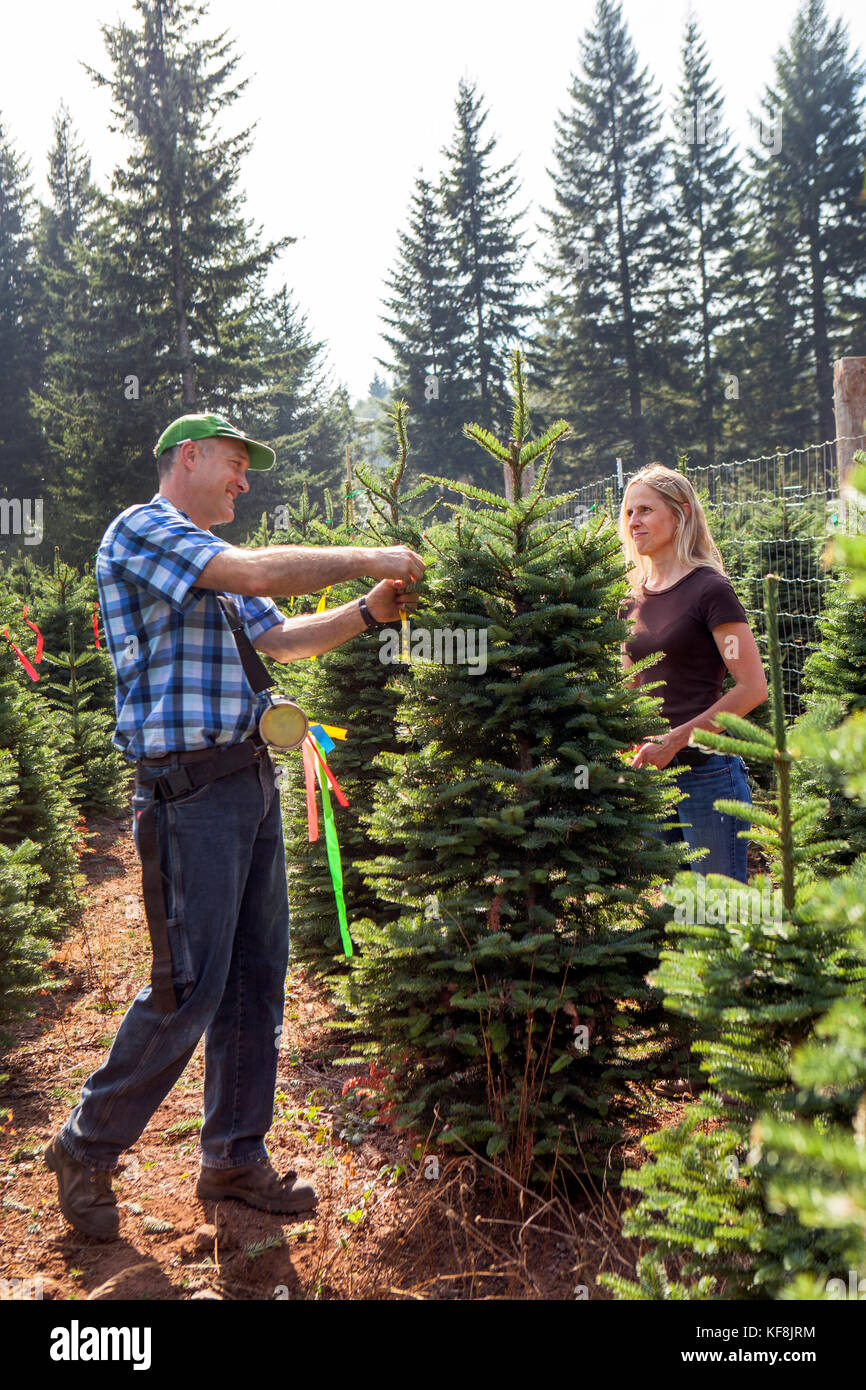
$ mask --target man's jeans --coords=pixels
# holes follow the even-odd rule
[[[744,762],[740,756],[713,754],[704,765],[695,767],[685,766],[678,770],[676,780],[682,796],[672,819],[683,823],[682,828],[666,828],[659,831],[660,837],[668,843],[675,843],[685,840],[693,849],[708,848],[710,853],[696,859],[689,867],[701,875],[714,873],[726,875],[743,883],[747,882],[747,862],[748,840],[737,838],[738,832],[749,830],[749,823],[713,810],[713,802],[719,799],[734,800],[752,804]]]
[[[240,1166],[266,1155],[264,1137],[271,1126],[289,947],[289,920],[281,814],[273,765],[265,752],[256,763],[170,801],[158,800],[155,809],[178,1012],[160,1015],[152,1009],[150,984],[140,991],[125,1014],[105,1063],[84,1083],[80,1101],[61,1130],[60,1139],[73,1156],[93,1168],[112,1169],[121,1151],[133,1145],[184,1069],[201,1037],[205,1036],[204,1120],[201,1132],[202,1166],[217,1168]],[[135,842],[138,848],[137,816],[154,792],[141,788],[133,797]]]

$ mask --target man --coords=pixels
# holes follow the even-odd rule
[[[115,1239],[120,1225],[110,1175],[121,1151],[133,1145],[205,1036],[204,1114],[197,1195],[203,1199],[235,1198],[265,1211],[299,1212],[315,1206],[315,1190],[272,1168],[263,1139],[272,1121],[288,952],[289,923],[282,828],[273,764],[256,728],[267,697],[253,693],[218,595],[234,600],[252,646],[281,663],[319,655],[417,605],[407,588],[424,576],[424,562],[409,548],[234,547],[214,536],[210,528],[233,520],[236,497],[250,490],[246,472],[272,468],[275,454],[218,415],[187,415],[172,423],[156,443],[160,488],[148,504],[130,507],[111,522],[99,548],[96,566],[102,617],[117,680],[115,742],[136,766],[133,823],[155,956],[152,982],[137,995],[124,1016],[107,1059],[85,1082],[79,1103],[45,1151],[46,1164],[56,1173],[62,1213],[78,1232],[104,1239]],[[305,594],[363,575],[378,581],[364,598],[327,611],[286,619],[268,595]]]

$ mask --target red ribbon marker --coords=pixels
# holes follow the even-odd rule
[[[98,602],[94,602],[93,619],[93,627],[95,643],[95,647],[99,650],[101,646],[98,633]]]
[[[28,608],[25,606],[23,610],[23,621],[36,633],[37,639],[36,649],[33,660],[35,665],[39,665],[41,662],[44,644],[42,635],[40,630],[36,624],[27,618]]]
[[[41,678],[27,658],[14,643],[9,636],[9,631],[7,626],[3,634],[18,657],[31,679],[36,682]]]
[[[334,791],[338,801],[343,807],[348,807],[348,801],[325,760],[320,751],[314,737],[308,734],[306,742],[311,745]]]

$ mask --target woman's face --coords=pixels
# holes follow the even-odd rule
[[[636,482],[629,488],[626,498],[625,516],[628,529],[638,553],[642,556],[651,556],[663,550],[672,543],[677,531],[677,517],[658,492],[645,483]]]

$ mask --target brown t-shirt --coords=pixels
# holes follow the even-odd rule
[[[666,683],[649,693],[663,698],[663,714],[672,728],[697,717],[720,698],[726,667],[711,631],[722,624],[749,620],[728,578],[711,568],[701,565],[664,591],[653,592],[642,589],[639,597],[628,595],[619,612],[631,620],[631,632],[625,643],[627,653],[635,663],[653,652],[663,652],[666,656],[637,676],[640,684],[661,680]]]

